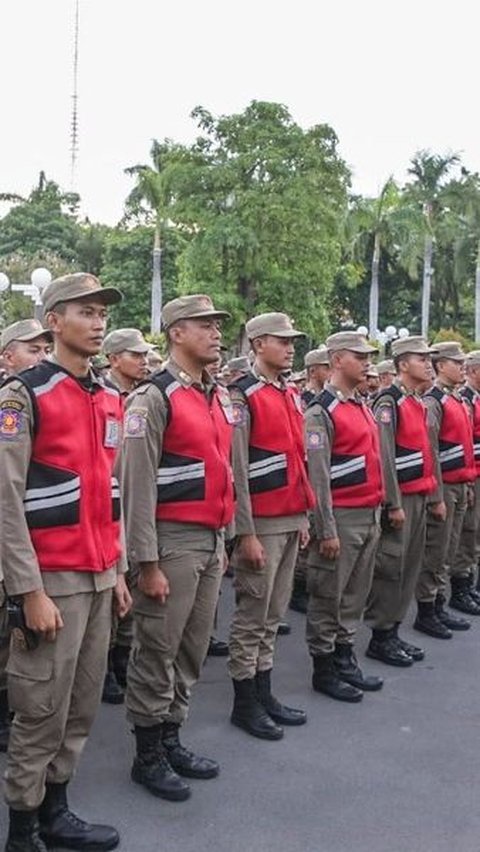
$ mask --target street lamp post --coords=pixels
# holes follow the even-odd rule
[[[49,270],[43,267],[38,267],[31,272],[31,284],[11,284],[8,276],[4,273],[0,272],[0,293],[6,292],[9,288],[13,292],[20,292],[25,296],[29,296],[34,304],[34,317],[40,321],[43,319],[43,313],[41,295],[43,291],[52,279],[52,275]],[[4,321],[3,310],[2,311],[2,325]]]

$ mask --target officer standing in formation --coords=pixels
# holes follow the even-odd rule
[[[217,776],[220,767],[215,761],[198,756],[181,745],[178,732],[187,718],[191,688],[199,677],[208,648],[224,565],[224,527],[232,521],[234,500],[230,461],[233,413],[228,392],[214,383],[207,368],[218,360],[221,338],[220,321],[230,315],[215,309],[209,297],[196,294],[175,299],[163,307],[163,320],[170,356],[164,367],[128,397],[124,435],[124,484],[128,556],[134,575],[134,639],[127,675],[127,714],[134,727],[137,751],[131,778],[155,795],[169,800],[184,800],[190,796],[190,787],[182,778],[207,779]]]
[[[383,490],[378,431],[371,412],[355,392],[369,369],[369,359],[376,351],[361,334],[354,332],[340,332],[329,337],[326,342],[332,370],[331,377],[324,390],[307,409],[305,426],[309,476],[316,494],[314,514],[315,537],[310,545],[308,575],[307,641],[314,668],[312,683],[314,689],[341,701],[358,702],[363,698],[363,692],[380,690],[384,682],[378,677],[364,676],[357,662],[354,650],[356,630],[362,617],[373,573],[374,559],[380,531],[379,521]]]
[[[475,477],[473,498],[469,503],[465,516],[455,562],[454,571],[455,576],[469,578],[469,585],[466,589],[469,595],[476,603],[480,603],[480,595],[475,588],[475,571],[477,563],[478,539],[480,528],[480,350],[475,350],[468,354],[465,361],[466,373],[466,383],[460,391],[469,408],[473,425],[473,437],[476,477]]]
[[[303,335],[293,327],[289,317],[281,313],[266,313],[248,320],[245,333],[256,356],[251,372],[231,386],[235,428],[233,450],[233,464],[237,502],[235,522],[237,539],[232,561],[235,568],[236,606],[231,625],[229,670],[234,686],[234,703],[231,722],[256,737],[277,740],[283,737],[283,725],[301,725],[307,721],[304,711],[282,705],[271,693],[271,677],[278,626],[288,606],[299,545],[306,546],[308,539],[307,512],[315,502],[306,472],[303,434],[303,418],[300,396],[285,380],[283,374],[292,368],[294,353],[294,339]]]
[[[8,381],[0,392],[0,493],[2,512],[2,562],[7,593],[21,605],[33,647],[27,646],[25,636],[13,631],[8,668],[10,706],[14,714],[10,735],[6,776],[6,797],[11,812],[6,852],[46,852],[45,843],[79,849],[110,850],[117,846],[120,838],[113,827],[86,824],[68,809],[67,788],[87,738],[100,699],[110,634],[113,591],[120,616],[127,612],[131,602],[123,575],[126,565],[122,555],[119,489],[113,471],[120,440],[122,409],[119,394],[94,376],[89,365],[90,358],[100,351],[106,324],[107,306],[122,298],[115,288],[102,288],[95,277],[81,273],[54,280],[42,293],[47,322],[54,339],[54,356]]]
[[[392,359],[388,359],[377,363],[376,368],[379,379],[379,389],[381,390],[385,388],[390,387],[396,378],[396,368]]]
[[[372,625],[372,637],[367,652],[368,656],[394,666],[409,666],[425,656],[421,649],[402,640],[398,634],[398,628],[405,617],[414,594],[422,560],[425,542],[426,502],[435,490],[436,482],[426,418],[426,411],[417,390],[429,381],[432,350],[423,338],[413,336],[393,341],[392,352],[397,370],[397,378],[394,383],[380,391],[374,402],[373,409],[379,427],[385,494],[381,536],[376,556],[375,572],[367,609],[366,618]]]
[[[418,613],[414,626],[417,630],[439,639],[452,639],[452,630],[467,630],[471,625],[466,619],[456,617],[445,609],[447,581],[450,572],[452,594],[449,605],[468,613],[477,614],[477,605],[469,593],[469,582],[454,574],[457,550],[469,499],[473,499],[473,485],[476,475],[473,447],[472,425],[468,406],[459,391],[464,378],[465,355],[457,342],[442,342],[435,345],[436,352],[432,356],[436,378],[433,386],[423,397],[428,413],[428,421],[437,487],[436,491],[429,497],[426,544],[416,592]]]

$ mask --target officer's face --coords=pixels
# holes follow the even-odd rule
[[[395,373],[382,373],[379,377],[380,388],[387,388],[391,386],[393,382],[395,377]]]
[[[334,363],[341,371],[345,380],[352,387],[366,381],[368,372],[371,366],[369,359],[369,355],[365,353],[358,353],[347,350],[344,350],[335,354]]]
[[[137,353],[128,351],[124,351],[110,356],[110,361],[112,368],[128,379],[134,381],[142,381],[148,374],[147,357],[147,353]]]
[[[263,361],[266,365],[272,369],[280,372],[291,369],[293,365],[294,353],[294,346],[293,339],[289,337],[285,338],[271,335],[265,335],[258,339],[256,345],[256,353]]]
[[[458,361],[451,359],[442,359],[440,362],[439,377],[452,386],[460,384],[464,381],[465,373],[465,368],[464,361]]]
[[[4,360],[7,371],[10,375],[15,374],[23,370],[36,365],[47,357],[51,349],[51,345],[49,340],[46,336],[41,336],[29,342],[19,341],[15,341],[4,351]]]
[[[186,356],[196,362],[205,366],[215,363],[220,357],[220,346],[222,337],[220,321],[214,319],[191,319],[183,321],[176,326],[172,327],[170,331],[170,336],[173,343],[179,346]]]
[[[330,369],[329,365],[320,365],[315,365],[310,368],[309,375],[309,379],[310,379],[320,386],[323,387],[328,380],[330,375]]]
[[[411,354],[406,361],[407,373],[414,382],[420,385],[430,380],[432,376],[432,367],[431,358],[429,355]]]
[[[79,355],[90,357],[99,353],[102,345],[107,323],[107,310],[104,304],[89,298],[88,299],[65,303],[64,312],[60,313],[50,312],[49,317],[49,327],[54,332],[57,342]]]
[[[477,391],[480,390],[480,367],[468,367],[466,374],[467,378],[470,383]]]

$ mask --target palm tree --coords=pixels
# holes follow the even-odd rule
[[[406,199],[421,207],[423,226],[423,280],[422,285],[421,330],[423,336],[428,337],[432,277],[433,273],[433,262],[436,224],[442,212],[442,191],[453,166],[460,162],[457,154],[436,155],[422,149],[413,157],[408,172],[415,180],[407,186]]]

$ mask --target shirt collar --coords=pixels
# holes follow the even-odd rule
[[[284,376],[280,374],[277,381],[273,381],[264,376],[259,369],[258,365],[255,361],[252,367],[252,372],[255,377],[260,381],[266,384],[272,385],[275,387],[279,387],[283,389],[287,386],[287,381]]]
[[[356,402],[361,402],[364,400],[359,400],[356,396],[354,390],[349,394],[345,394],[331,382],[327,382],[324,389],[333,395],[338,400],[341,402],[353,401]]]
[[[184,370],[175,362],[173,358],[169,358],[164,364],[164,368],[184,387],[194,387],[204,392],[209,393],[215,388],[217,383],[208,372],[205,369],[202,374],[202,380],[200,383],[192,378],[192,377],[188,372]]]

